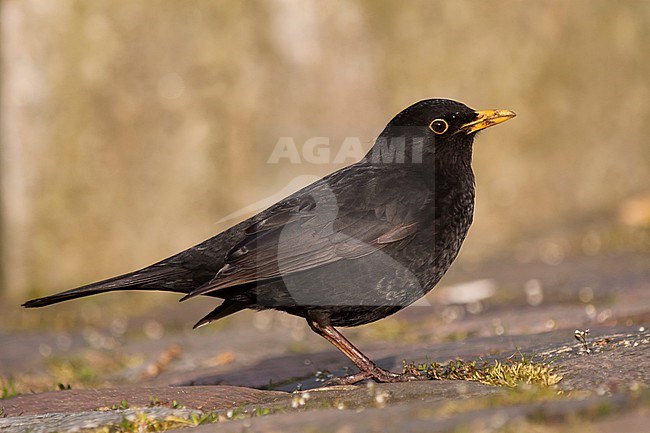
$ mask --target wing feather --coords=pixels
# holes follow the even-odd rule
[[[187,298],[231,287],[272,279],[326,265],[341,260],[353,260],[373,253],[397,242],[408,242],[409,238],[416,233],[423,217],[421,213],[431,193],[428,188],[405,188],[404,182],[413,182],[413,177],[406,176],[402,179],[391,179],[391,183],[381,184],[381,177],[374,175],[356,180],[356,189],[366,188],[366,193],[351,194],[349,179],[338,186],[335,179],[329,179],[329,184],[314,184],[312,188],[298,193],[268,210],[263,217],[245,229],[245,238],[231,249],[225,258],[225,264],[211,281],[190,293]],[[364,198],[366,202],[355,202],[348,199],[355,196]],[[411,191],[411,196],[404,196],[401,191]]]

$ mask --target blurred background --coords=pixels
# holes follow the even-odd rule
[[[476,220],[459,258],[459,267],[492,260],[559,264],[568,256],[649,250],[650,192],[650,2],[581,0],[565,1],[338,1],[250,0],[240,1],[4,0],[0,2],[2,56],[0,146],[0,295],[13,304],[33,295],[50,293],[142,267],[205,239],[252,214],[268,196],[284,195],[354,160],[311,163],[304,158],[268,163],[279,139],[290,136],[300,150],[309,137],[329,137],[331,154],[335,155],[346,137],[358,137],[365,150],[394,114],[417,100],[433,97],[457,99],[476,109],[501,108],[516,111],[518,118],[482,135],[475,146],[474,166],[477,180]]]
[[[436,289],[416,306],[371,325],[343,331],[361,348],[384,348],[384,356],[420,356],[426,351],[411,344],[450,344],[448,352],[468,359],[486,352],[476,347],[477,338],[523,336],[532,344],[541,333],[556,330],[572,342],[574,330],[609,325],[648,325],[650,223],[650,2],[633,0],[455,1],[167,0],[0,0],[0,348],[0,396],[71,387],[111,386],[156,381],[177,384],[212,376],[207,382],[259,386],[290,374],[297,362],[308,377],[318,368],[341,369],[342,356],[310,331],[302,319],[274,312],[243,312],[194,332],[189,327],[215,305],[196,299],[180,304],[175,294],[121,293],[98,296],[35,311],[19,308],[25,300],[141,268],[206,239],[321,176],[354,162],[395,114],[417,100],[434,97],[454,98],[476,109],[503,108],[517,112],[516,119],[479,135],[474,153],[477,193],[475,222],[455,264]],[[328,139],[330,156],[319,159],[305,142],[316,136]],[[465,353],[452,343],[464,340]]]

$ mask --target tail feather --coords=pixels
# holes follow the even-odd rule
[[[228,316],[248,307],[250,305],[245,303],[236,301],[226,300],[221,304],[201,319],[193,326],[193,330],[194,329],[204,326],[212,322]]]
[[[96,294],[120,290],[156,290],[183,293],[187,293],[187,282],[183,280],[187,279],[187,272],[181,268],[168,266],[164,267],[150,267],[137,271],[90,284],[80,287],[48,296],[27,301],[22,306],[29,308],[41,307],[65,301],[88,296]],[[186,284],[170,284],[177,280]]]

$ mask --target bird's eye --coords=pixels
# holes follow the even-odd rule
[[[436,134],[440,135],[441,134],[445,133],[448,129],[449,126],[447,122],[443,119],[435,119],[430,123],[429,128],[431,130]]]

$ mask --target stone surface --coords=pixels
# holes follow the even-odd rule
[[[353,432],[358,431],[419,433],[457,431],[487,432],[509,427],[515,427],[514,431],[526,431],[525,426],[527,422],[535,421],[539,423],[545,421],[557,423],[584,413],[585,418],[597,413],[604,407],[627,415],[630,409],[630,400],[624,396],[589,399],[574,399],[508,407],[473,410],[461,413],[440,415],[435,409],[436,401],[417,401],[378,408],[369,408],[362,411],[345,411],[330,409],[313,412],[308,417],[303,413],[293,413],[231,421],[218,426],[220,432],[260,432],[269,433],[293,431],[336,432]],[[632,422],[626,419],[625,425],[632,429],[625,432],[644,431],[642,422],[650,419],[647,412],[635,412],[636,419]],[[194,430],[195,433],[206,433],[215,431],[215,426],[201,426]]]
[[[144,416],[151,420],[164,420],[172,417],[182,419],[190,419],[196,411],[184,409],[172,409],[157,407],[155,408],[147,408],[109,411],[78,411],[71,413],[51,413],[40,415],[23,416],[0,419],[0,432],[7,433],[38,433],[63,432],[92,431],[107,426],[119,425],[126,421],[134,421]]]
[[[323,388],[323,380],[352,370],[350,362],[322,339],[311,333],[303,320],[272,312],[243,312],[217,326],[191,332],[187,328],[208,306],[198,303],[180,306],[165,304],[117,323],[76,326],[61,331],[0,329],[0,375],[6,388],[10,377],[18,385],[29,382],[35,391],[50,389],[65,379],[73,386],[71,390],[31,393],[22,389],[23,394],[0,401],[0,431],[8,433],[67,431],[115,425],[130,419],[185,419],[189,425],[214,410],[221,431],[399,431],[412,432],[461,430],[488,431],[500,428],[523,431],[535,423],[581,423],[593,431],[642,431],[648,421],[650,373],[650,256],[634,255],[577,258],[557,265],[500,263],[480,265],[472,269],[455,269],[442,287],[419,304],[379,323],[342,331],[382,367],[400,371],[404,360],[446,362],[453,359],[516,360],[523,354],[551,364],[563,378],[552,398],[464,381],[430,381],[396,384],[361,384],[357,386]],[[78,370],[96,368],[98,389],[86,389]],[[494,288],[493,293],[478,299],[474,282]],[[584,344],[574,339],[575,330],[587,331]],[[56,307],[28,314],[60,314]],[[76,309],[66,306],[62,313],[75,316]],[[197,426],[198,431],[215,429],[215,425]],[[125,360],[101,367],[103,360]],[[67,366],[67,376],[61,376],[61,365]],[[465,299],[462,304],[453,303],[453,298]]]
[[[145,407],[154,405],[169,406],[180,406],[204,410],[213,410],[231,408],[239,405],[262,404],[270,404],[288,398],[286,393],[274,391],[263,391],[249,388],[226,386],[209,386],[179,387],[160,386],[156,387],[130,387],[111,389],[66,390],[51,392],[20,395],[3,402],[4,415],[8,417],[24,415],[39,415],[51,413],[73,413],[81,411],[95,411],[106,408],[118,407],[125,402],[128,406],[139,407]]]

